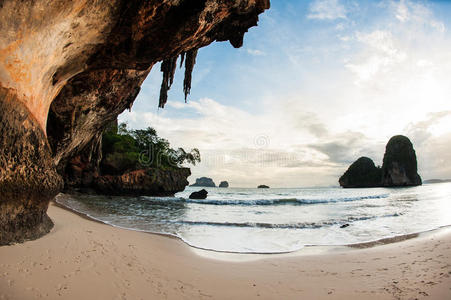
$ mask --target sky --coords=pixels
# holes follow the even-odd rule
[[[199,50],[193,76],[191,94],[185,104],[183,92],[183,70],[178,70],[165,109],[158,109],[159,90],[162,78],[159,65],[154,66],[131,110],[120,115],[119,120],[127,123],[129,128],[154,127],[160,136],[169,140],[172,147],[199,148],[203,162],[191,167],[190,183],[200,176],[211,177],[217,184],[226,179],[232,187],[255,187],[261,183],[276,187],[337,186],[339,178],[353,161],[362,156],[370,157],[377,165],[381,165],[386,143],[394,135],[403,134],[411,139],[417,154],[419,173],[423,179],[451,177],[451,1],[383,0],[379,1],[323,0],[293,0],[279,1],[273,0],[270,9],[260,16],[259,24],[246,33],[243,48],[235,49],[227,42],[217,42]]]

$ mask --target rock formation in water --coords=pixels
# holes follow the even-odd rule
[[[216,187],[216,186],[214,182],[211,178],[205,177],[200,177],[202,178],[197,178],[195,183],[190,186],[207,187]]]
[[[45,0],[23,1],[5,0],[0,3],[0,139],[0,245],[35,238],[49,231],[53,224],[46,214],[48,203],[62,188],[61,174],[65,173],[67,162],[83,151],[96,150],[99,146],[100,136],[105,126],[116,118],[125,108],[130,108],[139,92],[141,85],[155,63],[165,61],[170,66],[163,68],[164,80],[160,107],[165,103],[164,89],[169,89],[175,60],[181,54],[186,55],[184,92],[188,94],[190,90],[191,72],[195,62],[197,50],[215,41],[229,41],[235,47],[242,46],[244,33],[257,23],[259,14],[269,7],[269,0],[233,0],[229,1],[207,0],[135,1],[115,0],[81,1]],[[88,158],[99,159],[89,152]]]
[[[387,187],[414,186],[421,185],[422,181],[420,176],[417,172],[417,164],[416,153],[410,140],[406,137],[398,134],[390,139],[386,146],[386,150],[384,155],[382,168],[375,166],[373,161],[366,157],[362,157],[352,164],[344,174],[340,177],[339,182],[340,186],[347,188],[364,187]]]
[[[340,177],[339,182],[340,186],[350,188],[355,188],[374,187],[381,186],[382,171],[380,167],[376,167],[374,163],[370,158],[366,157],[361,157],[352,164],[344,174]]]
[[[146,129],[128,130],[125,123],[120,124],[116,121],[108,125],[100,141],[70,160],[63,173],[64,185],[64,192],[81,192],[113,195],[146,196],[170,196],[183,190],[189,184],[187,179],[191,174],[190,169],[182,166],[185,162],[193,164],[200,161],[200,154],[196,148],[187,153],[183,148],[173,149],[167,140],[158,136],[156,130],[150,127]]]
[[[256,188],[271,188],[269,186],[265,185],[260,185]]]
[[[218,187],[223,188],[228,188],[229,186],[228,182],[226,181],[221,181]]]
[[[208,193],[205,189],[201,189],[203,190],[193,192],[190,194],[189,199],[206,199],[208,194]]]
[[[128,171],[121,171],[116,174],[109,172],[105,172],[108,174],[102,174],[102,168],[100,168],[90,161],[83,155],[79,155],[71,160],[67,165],[63,176],[65,185],[64,192],[80,192],[113,195],[142,196],[140,195],[157,196],[171,196],[178,192],[183,191],[188,184],[187,178],[192,174],[189,168],[173,168],[169,169],[153,168],[145,168]]]
[[[422,181],[420,176],[417,172],[417,164],[416,153],[410,140],[406,136],[398,135],[391,138],[387,144],[383,160],[382,171],[382,186],[414,186],[421,185]]]
[[[175,170],[165,170],[148,168],[129,172],[119,175],[106,175],[95,178],[94,185],[96,192],[109,195],[134,195],[138,196],[142,195],[163,196],[171,196],[178,192],[183,191],[188,183],[187,179],[185,179],[191,175],[190,168],[182,168]]]

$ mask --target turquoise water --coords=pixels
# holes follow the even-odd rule
[[[162,233],[178,236],[188,244],[200,248],[221,251],[251,253],[274,253],[294,251],[300,249],[306,245],[341,245],[371,241],[383,238],[430,230],[451,224],[451,183],[442,183],[406,188],[343,189],[339,188],[309,188],[287,189],[207,188],[209,194],[207,200],[193,200],[187,199],[190,193],[201,188],[187,187],[185,191],[177,194],[173,197],[112,197],[88,195],[71,195],[61,194],[57,196],[57,202],[103,222],[120,227],[151,232]],[[348,227],[340,228],[348,223]]]

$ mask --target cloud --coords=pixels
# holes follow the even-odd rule
[[[392,13],[399,22],[404,23],[413,23],[420,24],[425,26],[429,26],[434,29],[440,32],[445,32],[446,28],[444,23],[434,18],[433,12],[424,5],[420,3],[412,1],[406,0],[401,0],[399,1],[390,1],[389,4]]]
[[[347,166],[362,156],[366,156],[376,160],[375,163],[378,164],[377,160],[382,156],[380,155],[382,144],[370,139],[361,132],[351,131],[333,135],[332,135],[325,141],[320,141],[320,142],[308,145],[310,148],[314,149],[327,156],[329,162],[338,166]]]
[[[439,178],[451,178],[451,152],[449,151],[451,143],[451,132],[449,132],[449,128],[451,128],[451,111],[440,111],[427,114],[425,119],[415,122],[411,122],[406,126],[405,131],[410,138],[416,151],[419,169],[419,173],[424,179]]]
[[[341,31],[345,30],[345,26],[346,28],[345,24],[341,23],[339,23],[335,26],[335,30],[340,31]]]
[[[451,152],[449,151],[451,143],[451,133],[448,132],[438,137],[432,138],[427,143],[419,147],[415,147],[417,155],[419,169],[419,173],[423,179],[429,179],[436,178],[447,179],[451,178],[451,164],[449,163],[451,160]]]
[[[310,9],[307,18],[311,19],[326,20],[345,19],[347,18],[346,14],[347,12],[344,6],[340,4],[339,0],[316,0],[310,4]]]
[[[407,57],[406,52],[397,46],[397,42],[390,31],[376,30],[367,34],[357,32],[356,39],[366,47],[366,51],[361,56],[355,63],[349,63],[345,66],[358,77],[356,84],[374,79],[372,78],[379,73],[387,73],[398,64],[403,62]]]
[[[246,49],[247,53],[253,56],[262,56],[266,55],[266,53],[260,50],[256,49],[248,49],[250,48]]]
[[[451,111],[442,111],[438,112],[434,112],[428,114],[426,119],[424,120],[409,123],[406,127],[405,130],[409,137],[414,141],[416,145],[421,146],[428,143],[428,141],[432,138],[439,136],[443,133],[442,129],[449,128],[449,125],[451,125]],[[440,128],[444,126],[446,128]]]
[[[369,156],[377,164],[381,163],[385,145],[390,137],[397,134],[404,134],[410,137],[417,151],[421,175],[427,177],[451,174],[451,169],[446,162],[451,141],[449,116],[440,117],[427,114],[431,112],[451,111],[451,78],[451,37],[439,29],[442,22],[425,6],[412,1],[387,1],[383,7],[370,2],[360,2],[360,7],[354,9],[351,1],[332,1],[326,8],[325,1],[314,1],[310,6],[309,19],[336,20],[333,24],[326,22],[309,22],[308,27],[295,13],[306,5],[292,2],[291,13],[283,1],[261,18],[259,25],[246,35],[246,50],[234,51],[218,43],[202,50],[197,63],[200,69],[213,70],[200,80],[187,104],[183,103],[183,95],[175,97],[176,85],[171,91],[169,102],[164,110],[156,110],[161,74],[148,80],[156,81],[148,89],[145,83],[141,95],[153,95],[136,101],[132,111],[123,114],[120,120],[127,120],[132,128],[152,126],[175,147],[200,148],[203,162],[193,167],[191,181],[200,176],[209,176],[217,181],[228,180],[234,186],[255,186],[262,183],[284,187],[336,184],[338,177],[360,156]],[[342,6],[334,13],[325,11],[335,6]]]
[[[387,14],[377,26],[373,26],[371,31],[360,30],[354,33],[355,38],[349,43],[356,42],[344,66],[354,75],[354,84],[362,87],[366,86],[375,90],[397,89],[412,83],[413,89],[417,89],[427,82],[424,77],[431,76],[434,71],[446,67],[450,59],[444,50],[449,46],[449,37],[443,36],[446,29],[444,23],[436,17],[431,9],[421,2],[405,0],[397,1],[382,1],[382,8],[386,9]],[[427,89],[434,90],[432,78]],[[414,80],[422,84],[413,84]]]
[[[204,98],[187,104],[180,102],[169,102],[164,112],[157,113],[133,111],[122,114],[119,121],[127,121],[130,127],[136,128],[150,126],[154,127],[159,135],[169,140],[173,147],[199,148],[203,162],[192,168],[192,179],[201,176],[210,176],[217,180],[227,180],[237,186],[252,186],[263,180],[269,184],[283,186],[315,185],[328,184],[336,181],[335,176],[351,158],[342,155],[354,145],[350,140],[360,138],[357,133],[349,134],[345,133],[341,150],[333,149],[333,143],[337,137],[331,134],[328,128],[314,113],[301,110],[287,100],[282,100],[278,103],[270,102],[261,102],[262,110],[258,113],[250,113],[238,108],[221,104],[212,99]],[[189,119],[184,115],[173,117],[168,116],[179,111],[191,111]],[[319,139],[324,142],[317,145],[307,143]],[[307,176],[314,171],[316,176]],[[302,183],[297,181],[302,178]],[[276,178],[270,178],[276,174]],[[287,177],[290,179],[280,180]]]

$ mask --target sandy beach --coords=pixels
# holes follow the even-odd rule
[[[223,255],[204,252],[204,255],[175,238],[121,229],[89,220],[51,203],[48,212],[55,224],[51,233],[37,240],[15,245],[0,247],[0,299],[241,299],[447,299],[451,299],[451,229],[443,229],[398,242],[361,249],[344,247],[318,251],[310,249],[293,254],[281,255]]]

